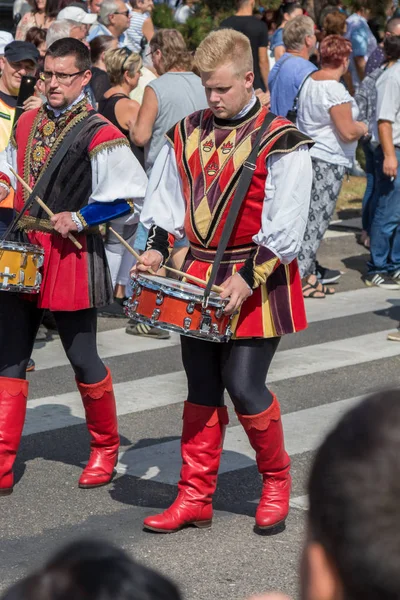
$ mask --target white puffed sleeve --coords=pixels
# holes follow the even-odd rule
[[[15,170],[17,170],[17,151],[12,144],[9,144],[6,149],[0,152],[0,173],[4,173],[10,180],[11,184],[15,189],[16,185],[16,181],[14,175],[11,173],[10,168],[11,167]]]
[[[253,238],[254,242],[271,250],[283,263],[288,264],[296,257],[301,247],[308,217],[313,176],[311,158],[307,147],[303,146],[287,154],[278,153],[271,156],[267,159],[268,174],[265,186],[265,194],[262,215],[262,225],[260,230]]]
[[[112,202],[118,199],[132,200],[134,204],[134,213],[130,215],[126,222],[137,220],[142,208],[148,182],[146,174],[138,161],[128,146],[122,145],[106,148],[96,153],[91,156],[92,176],[92,192],[88,203],[99,202]]]
[[[162,148],[153,166],[140,220],[148,230],[154,224],[173,234],[178,240],[184,237],[185,200],[183,194],[174,151],[170,143],[166,142]]]

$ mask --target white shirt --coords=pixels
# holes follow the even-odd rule
[[[309,149],[303,146],[287,154],[277,153],[267,159],[268,174],[265,186],[261,228],[253,238],[254,243],[269,248],[283,263],[288,264],[297,256],[301,246],[308,217],[312,180],[312,167]],[[186,202],[183,194],[174,151],[170,143],[166,142],[156,160],[151,174],[140,220],[148,230],[154,223],[180,239],[184,238],[184,220],[186,208]]]
[[[302,132],[314,140],[315,144],[310,151],[311,156],[330,163],[350,167],[353,162],[358,141],[348,143],[344,142],[340,137],[330,115],[330,109],[335,106],[350,102],[353,119],[357,119],[359,112],[356,102],[341,83],[333,80],[315,80],[309,77],[305,82],[300,94],[298,103],[297,126]]]
[[[381,75],[376,82],[377,96],[376,116],[373,133],[373,141],[380,144],[377,125],[379,120],[385,120],[392,123],[393,144],[400,147],[400,60],[391,67],[386,69]]]

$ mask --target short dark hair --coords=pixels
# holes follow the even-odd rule
[[[99,35],[91,40],[89,43],[90,47],[90,54],[92,63],[95,64],[100,58],[103,52],[109,49],[113,43],[114,37],[109,35]]]
[[[313,464],[308,486],[310,503],[309,518],[310,538],[322,545],[337,571],[344,589],[344,597],[354,600],[392,600],[400,597],[400,546],[398,529],[400,516],[400,390],[391,390],[372,395],[347,413],[324,441],[318,451]]]
[[[387,61],[394,61],[400,59],[400,36],[393,35],[385,36],[383,45],[384,49],[385,57]]]
[[[81,41],[68,37],[67,38],[63,38],[53,42],[46,52],[45,59],[48,55],[53,58],[59,58],[69,56],[74,56],[77,68],[81,71],[88,70],[91,68],[90,52],[88,48]]]
[[[107,542],[95,540],[83,540],[69,545],[55,556],[43,569],[26,578],[14,586],[2,596],[2,600],[84,600],[180,600],[180,595],[176,585],[160,574],[134,561],[123,551]]]
[[[25,41],[34,44],[37,49],[41,44],[46,42],[46,39],[47,29],[43,29],[38,27],[31,27],[27,32],[26,34]]]

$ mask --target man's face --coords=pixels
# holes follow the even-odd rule
[[[75,61],[75,56],[70,56],[55,58],[46,56],[44,66],[45,88],[45,94],[49,104],[53,108],[61,110],[67,107],[77,99],[91,78],[91,74],[90,69],[80,73]],[[58,80],[55,74],[59,75]],[[67,76],[72,74],[72,78]]]
[[[127,6],[123,0],[118,0],[116,3],[117,7],[115,13],[109,15],[109,22],[114,28],[117,35],[121,35],[125,31],[128,29],[130,22],[130,18],[129,11]]]
[[[89,26],[85,24],[77,24],[71,28],[69,37],[71,37],[80,41],[86,44],[86,38],[88,34]]]
[[[228,119],[233,117],[239,113],[246,105],[249,101],[253,87],[254,75],[251,71],[244,74],[237,74],[233,65],[228,63],[219,67],[214,72],[201,72],[202,83],[205,89],[208,105],[216,117],[224,119]]]
[[[22,76],[27,75],[34,75],[36,70],[35,64],[29,60],[24,60],[16,62],[10,62],[4,57],[0,58],[1,79],[3,86],[9,95],[17,96],[20,88]]]
[[[305,41],[305,45],[307,49],[309,57],[310,56],[315,52],[317,41],[316,35],[314,34],[310,36],[306,36]]]

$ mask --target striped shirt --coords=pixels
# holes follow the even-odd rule
[[[150,17],[149,13],[141,13],[136,11],[132,11],[130,17],[130,25],[126,32],[126,44],[128,48],[134,52],[140,53],[141,49],[141,41],[143,37],[143,23]]]

